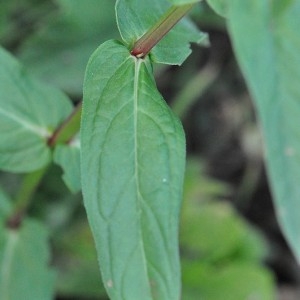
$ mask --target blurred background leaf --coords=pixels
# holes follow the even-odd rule
[[[93,51],[105,40],[113,38],[117,36],[117,31],[114,13],[114,1],[108,0],[56,0],[58,7],[58,11],[54,14],[50,15],[45,23],[27,39],[18,52],[21,60],[32,74],[62,89],[73,96],[81,97],[82,93],[83,77],[87,62]]]
[[[181,67],[156,67],[157,85],[167,101],[179,110],[186,131],[188,160],[180,235],[181,245],[183,281],[183,300],[245,299],[249,295],[263,299],[299,299],[300,275],[299,268],[286,245],[276,222],[264,169],[261,137],[251,100],[233,53],[225,25],[225,20],[214,13],[202,0],[195,8],[191,15],[202,31],[209,32],[211,48],[193,47],[193,53]],[[114,1],[108,0],[13,0],[0,2],[0,43],[22,59],[31,73],[67,91],[76,102],[81,96],[83,76],[87,60],[96,47],[106,39],[118,37],[114,14]],[[56,287],[58,299],[107,299],[102,288],[91,234],[88,227],[80,193],[70,194],[61,177],[64,171],[59,167],[52,165],[37,192],[29,212],[31,216],[43,221],[50,232],[52,252],[52,264],[57,271]],[[0,179],[5,195],[0,192],[0,216],[6,216],[13,204],[6,194],[15,195],[24,176],[0,172]]]
[[[300,88],[298,80],[300,76],[300,62],[299,58],[300,46],[299,28],[300,24],[300,1],[276,1],[271,4],[267,1],[255,0],[242,2],[237,0],[233,0],[228,7],[228,28],[237,59],[246,79],[247,85],[252,94],[264,139],[264,151],[267,170],[278,220],[284,233],[284,235],[299,263],[300,259],[300,184],[300,136],[299,131],[300,101]],[[283,179],[281,174],[285,174]]]
[[[54,284],[55,275],[53,269],[48,267],[50,255],[48,240],[48,234],[46,228],[41,224],[32,220],[26,220],[18,230],[6,228],[2,218],[0,225],[0,294],[3,299],[19,300],[21,296],[24,299],[39,299],[52,300],[55,293]]]
[[[104,287],[101,282],[101,280],[94,243],[88,223],[84,220],[78,220],[60,234],[57,234],[54,239],[54,247],[56,255],[54,264],[58,270],[57,285],[57,291],[60,296],[89,298],[94,298],[98,299],[107,296]]]
[[[48,164],[51,159],[51,154],[47,143],[48,139],[57,127],[69,114],[72,110],[72,105],[68,97],[59,90],[48,85],[32,76],[24,68],[11,54],[0,47],[0,62],[1,66],[0,71],[0,129],[1,139],[0,150],[1,154],[0,159],[0,169],[14,172],[29,172],[40,169]]]
[[[180,236],[180,243],[182,256],[183,282],[183,299],[195,299],[216,300],[227,299],[231,300],[242,299],[275,299],[275,282],[271,271],[261,265],[268,252],[267,246],[261,234],[253,228],[240,216],[234,210],[229,202],[220,201],[220,197],[228,197],[229,187],[204,175],[202,163],[194,159],[188,161],[186,173],[184,200],[182,212]]]

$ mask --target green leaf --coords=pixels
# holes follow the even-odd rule
[[[229,5],[228,22],[230,32],[236,54],[254,99],[264,134],[265,142],[265,153],[268,171],[278,217],[285,235],[298,259],[300,260],[300,140],[299,122],[300,118],[300,87],[299,83],[300,73],[300,37],[299,33],[300,23],[300,1],[285,1],[284,5],[278,1],[246,0],[248,1],[232,0]]]
[[[72,105],[66,96],[59,91],[48,86],[29,76],[23,68],[11,55],[0,47],[0,134],[1,138],[0,149],[0,168],[8,171],[17,172],[26,172],[36,170],[46,165],[50,160],[50,150],[47,145],[47,140],[51,135],[56,127],[68,116],[72,109]]]
[[[185,260],[182,262],[183,276],[183,299],[194,300],[202,299],[209,300],[219,300],[256,299],[271,300],[276,299],[276,291],[274,279],[272,273],[264,267],[250,263],[238,261],[214,266],[198,261],[189,261]]]
[[[1,299],[17,300],[22,299],[53,299],[54,293],[54,272],[48,268],[49,258],[48,237],[45,228],[40,224],[31,220],[26,220],[20,229],[14,230],[6,228],[0,223],[0,291]]]
[[[29,71],[33,74],[73,95],[81,95],[84,73],[86,65],[90,56],[96,47],[104,40],[117,36],[117,28],[114,21],[114,1],[108,0],[75,0],[57,0],[60,10],[58,14],[48,19],[45,26],[33,34],[21,48],[19,55],[21,60]]]
[[[119,30],[123,40],[125,41],[129,48],[158,21],[161,16],[166,13],[171,6],[167,0],[140,1],[138,0],[117,0],[116,5],[116,11]],[[183,19],[156,45],[150,53],[151,58],[153,62],[175,65],[181,65],[191,52],[190,45],[191,42],[207,44],[207,35],[201,32],[187,19]]]
[[[66,145],[58,145],[55,147],[54,154],[53,158],[55,163],[61,166],[64,172],[62,177],[65,183],[71,192],[75,193],[80,191],[81,187],[80,176],[80,149],[79,140],[73,140],[70,144]]]
[[[264,257],[266,252],[266,246],[262,238],[241,218],[236,214],[230,205],[223,203],[213,202],[213,201],[201,203],[194,201],[189,201],[192,199],[185,199],[182,213],[180,239],[180,245],[195,256],[201,256],[202,260],[215,262],[221,260],[226,261],[232,259],[250,260],[257,261]]]
[[[178,299],[180,291],[180,270],[178,252],[178,224],[185,159],[185,144],[183,131],[180,123],[170,110],[156,89],[149,60],[140,60],[133,57],[125,46],[116,41],[108,41],[99,47],[92,56],[88,64],[84,86],[84,97],[81,136],[82,152],[82,185],[85,204],[92,230],[96,243],[103,281],[111,299]]]
[[[230,3],[230,1],[226,0],[206,0],[206,1],[216,13],[224,17],[226,17],[228,8],[228,6]]]

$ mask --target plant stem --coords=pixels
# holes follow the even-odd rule
[[[21,225],[23,217],[30,204],[32,200],[33,195],[41,181],[48,168],[48,166],[41,169],[30,173],[25,176],[22,183],[20,188],[16,196],[15,205],[13,212],[7,221],[7,225],[9,228],[16,229]],[[82,103],[79,103],[67,119],[54,131],[53,135],[49,138],[48,143],[49,147],[54,147],[58,143],[66,143],[70,141],[79,130],[80,126],[80,122],[82,107]]]
[[[59,143],[67,143],[73,138],[75,134],[79,132],[80,126],[80,121],[82,109],[82,102],[80,102],[75,108],[68,118],[58,127],[48,141],[48,146],[52,147]]]
[[[178,6],[173,6],[158,20],[156,24],[139,39],[134,45],[131,51],[131,55],[141,58],[145,57],[158,42],[181,20],[191,9],[195,4],[193,4],[189,4]]]
[[[202,70],[193,77],[193,79],[188,81],[186,85],[173,101],[171,105],[173,112],[182,120],[185,118],[186,114],[191,107],[199,98],[205,91],[215,80],[219,74],[219,69],[212,65],[208,65]]]
[[[32,197],[36,190],[46,171],[49,167],[45,167],[41,169],[28,174],[24,178],[21,186],[16,196],[15,202],[15,206],[12,214],[7,221],[7,227],[14,229],[18,228],[21,224],[23,217],[31,202]]]

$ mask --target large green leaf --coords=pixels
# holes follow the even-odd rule
[[[265,141],[265,152],[268,171],[278,217],[286,237],[300,261],[300,129],[300,87],[299,83],[300,73],[300,36],[299,32],[300,24],[300,2],[296,1],[238,0],[231,0],[228,13],[228,25],[237,57],[254,98],[264,135]]]
[[[22,67],[11,55],[0,47],[0,134],[1,138],[0,145],[0,168],[8,171],[19,172],[24,172],[36,170],[46,165],[50,160],[50,150],[47,144],[47,140],[51,135],[60,122],[66,118],[72,110],[72,106],[68,98],[58,90],[50,87],[29,76]]]
[[[54,293],[54,272],[48,268],[49,258],[49,252],[47,238],[47,233],[44,227],[40,224],[30,220],[26,220],[20,229],[6,229],[0,221],[0,291],[1,299],[6,300],[33,299],[38,299],[49,300],[53,299]]]
[[[117,0],[116,7],[117,20],[120,33],[124,41],[127,43],[128,47],[132,47],[135,41],[148,31],[171,6],[171,4],[166,0],[138,1],[140,0]],[[159,63],[181,65],[191,52],[190,45],[191,42],[207,44],[207,35],[201,32],[188,20],[184,19],[178,23],[153,49],[150,54],[153,61]]]
[[[108,41],[99,47],[92,56],[87,68],[84,86],[84,99],[81,134],[82,156],[82,186],[85,204],[95,240],[104,284],[111,299],[178,299],[180,291],[180,270],[178,254],[178,221],[181,199],[185,154],[184,135],[180,123],[174,116],[156,89],[149,60],[140,60],[133,57],[125,46],[116,41]]]

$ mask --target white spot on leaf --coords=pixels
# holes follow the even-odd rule
[[[291,157],[295,155],[296,154],[296,150],[292,147],[286,147],[285,150],[285,155],[289,157]]]
[[[108,288],[112,288],[113,286],[113,281],[112,280],[108,280],[106,283],[106,284]]]

